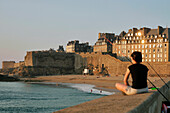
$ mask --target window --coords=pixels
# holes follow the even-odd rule
[[[144,60],[147,62],[147,59]]]
[[[149,48],[151,48],[151,44],[150,43]]]
[[[140,45],[137,47],[140,48]]]
[[[151,43],[151,40],[148,41]]]
[[[146,48],[145,53],[147,53],[147,49]]]
[[[157,38],[157,35],[155,35],[155,38]]]
[[[164,56],[165,57],[167,57],[166,53]]]
[[[156,42],[156,40],[153,41]]]
[[[149,59],[149,62],[151,62],[151,59]]]
[[[142,45],[142,48],[144,48],[144,45]]]
[[[142,59],[144,57],[143,53],[142,55]]]
[[[147,59],[147,54],[145,56]]]
[[[145,48],[147,48],[147,45],[145,45]]]
[[[149,54],[149,58],[151,58],[151,54]]]
[[[160,52],[162,52],[162,49],[160,49]]]
[[[155,44],[153,44],[153,48],[155,48]]]
[[[167,60],[168,59],[165,59],[165,63]]]
[[[165,44],[165,48],[167,45],[168,44]]]
[[[127,35],[130,36],[130,33]]]
[[[155,54],[153,54],[153,58],[155,58]]]
[[[155,49],[153,49],[153,53],[155,53]]]
[[[142,53],[144,53],[144,50],[142,50]]]
[[[151,53],[151,49],[149,49],[149,53]]]
[[[137,37],[137,41],[139,38],[140,37]]]
[[[155,62],[155,59],[153,59],[153,62]]]

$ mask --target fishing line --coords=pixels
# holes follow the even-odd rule
[[[169,102],[170,102],[168,99],[168,98],[165,97],[164,94],[162,94],[160,90],[147,78],[148,81],[152,84],[154,88],[156,88],[159,93]],[[122,55],[129,61],[132,63],[130,59],[128,59],[126,55],[123,53],[121,52],[123,51],[120,51],[121,50],[117,48],[116,43],[115,45],[116,49],[119,50]],[[112,42],[104,36],[104,37],[108,42],[114,46]],[[163,81],[167,86],[169,89],[169,86]],[[162,81],[162,78],[157,74],[161,79]],[[150,65],[148,62],[147,63]],[[154,71],[157,73],[155,70]],[[153,67],[152,68],[153,70]]]

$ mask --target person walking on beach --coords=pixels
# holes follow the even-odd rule
[[[121,91],[125,94],[127,95],[131,95],[139,93],[143,93],[148,92],[147,79],[148,69],[145,65],[141,64],[142,60],[142,56],[141,52],[136,51],[132,53],[131,56],[132,65],[131,65],[128,67],[124,77],[124,84],[118,83],[115,84],[116,88]],[[130,74],[131,74],[132,80],[132,86],[129,85],[128,80]]]

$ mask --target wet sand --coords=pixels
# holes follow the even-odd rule
[[[150,91],[149,93],[140,94],[128,96],[123,95],[121,92],[117,91],[115,87],[115,83],[120,82],[118,83],[123,83],[123,76],[102,77],[96,76],[92,76],[86,75],[88,76],[80,75],[60,75],[62,76],[56,75],[58,76],[41,76],[34,78],[29,79],[27,78],[24,80],[34,81],[53,82],[60,83],[58,82],[67,83],[73,83],[92,84],[96,86],[96,88],[109,91],[116,91],[116,94],[108,96],[104,96],[104,97],[87,102],[71,107],[63,109],[59,111],[54,112],[56,113],[119,113],[125,113],[133,109],[139,105],[151,95],[154,91]],[[158,87],[160,87],[165,84],[161,81],[159,77],[149,77],[149,81],[150,80]],[[170,77],[163,77],[163,78],[167,83],[170,79]],[[149,82],[148,85],[150,87],[152,86]],[[130,78],[130,82],[131,84],[131,80]]]

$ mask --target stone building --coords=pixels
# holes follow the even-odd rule
[[[115,39],[115,34],[113,33],[99,33],[98,35],[98,39],[93,48],[94,48],[94,52],[102,52],[100,53],[104,52],[107,53],[105,52],[112,53],[112,44],[109,42],[113,42]]]
[[[169,47],[170,41],[170,28],[164,28],[160,26],[159,25],[157,29],[153,29],[144,27],[139,29],[135,28],[131,29],[126,33],[124,32],[123,34],[116,36],[116,39],[113,44],[113,53],[117,53],[117,56],[123,57],[126,56],[130,57],[131,53],[135,52],[133,51],[138,51],[142,52],[142,57],[144,62],[165,62],[170,61],[170,45]]]
[[[69,53],[82,52],[93,52],[93,47],[88,45],[90,44],[88,42],[84,43],[79,43],[79,41],[77,40],[73,40],[75,41],[69,41],[67,44],[66,48],[66,52]]]

